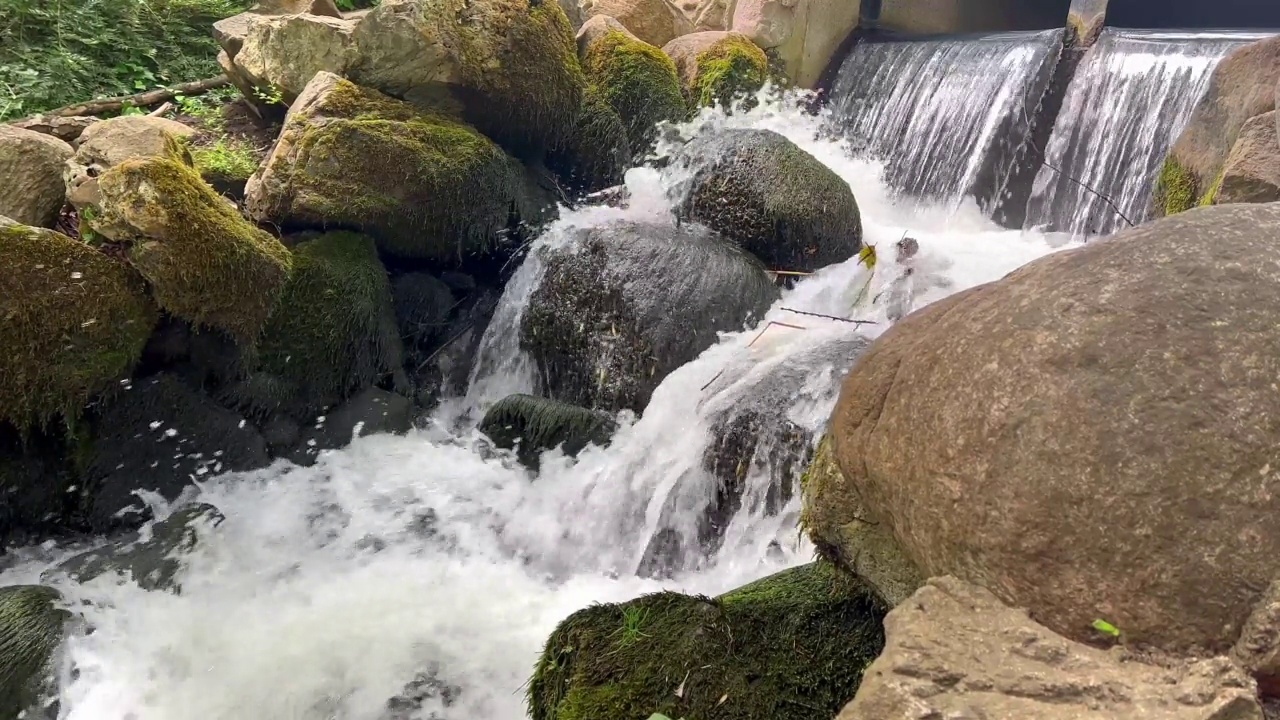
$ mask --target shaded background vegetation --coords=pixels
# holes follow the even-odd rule
[[[217,46],[211,35],[211,23],[249,8],[254,0],[0,0],[0,122],[99,97],[126,95],[158,87],[218,75]],[[372,0],[336,0],[341,9],[354,9],[372,4]]]

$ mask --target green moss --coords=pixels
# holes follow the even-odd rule
[[[295,143],[290,159],[277,161],[271,171],[287,176],[271,180],[281,195],[271,200],[281,209],[268,211],[290,225],[348,228],[373,235],[383,251],[399,257],[452,262],[493,249],[500,233],[512,224],[512,217],[533,214],[518,198],[522,197],[523,170],[519,163],[471,126],[434,114],[420,112],[412,106],[340,80],[317,109],[318,118],[296,117],[283,132]],[[394,162],[370,162],[374,158],[387,158]]]
[[[696,57],[697,71],[691,91],[690,103],[705,106],[718,105],[729,106],[735,98],[757,92],[766,82],[769,72],[769,62],[765,52],[745,37],[734,35],[718,41]]]
[[[69,613],[57,606],[61,596],[54,590],[43,586],[29,585],[0,588],[0,717],[17,718],[34,705],[49,688],[52,677],[51,658],[62,639],[64,625],[70,617]]]
[[[714,599],[665,592],[644,596],[622,604],[596,605],[573,614],[559,625],[548,640],[527,692],[531,720],[611,720],[615,718],[646,718],[656,712],[672,717],[725,720],[830,720],[856,693],[864,669],[883,649],[882,609],[858,583],[821,561],[779,573]]]
[[[157,319],[156,310],[145,294],[144,282],[131,269],[94,249],[51,230],[14,225],[0,229],[0,337],[0,420],[24,430],[60,417],[74,421],[89,400],[128,376],[138,359]]]
[[[224,330],[235,339],[249,345],[258,336],[291,268],[292,257],[279,241],[246,221],[234,206],[216,194],[193,167],[166,157],[129,160],[106,172],[99,180],[101,203],[98,215],[90,222],[96,231],[119,242],[130,242],[129,259],[152,285],[153,294],[161,307],[177,317]]]
[[[1198,193],[1195,175],[1170,154],[1163,164],[1155,189],[1155,206],[1165,216],[1177,214],[1193,207]]]
[[[638,40],[621,30],[609,30],[586,49],[584,65],[589,81],[600,89],[605,99],[621,118],[626,128],[632,156],[637,159],[649,151],[656,133],[656,125],[661,121],[679,122],[688,117],[688,111],[673,61],[658,48]]]
[[[294,273],[286,285],[257,345],[262,381],[271,384],[266,378],[275,378],[276,386],[256,397],[274,398],[287,411],[304,418],[342,400],[400,369],[403,351],[396,324],[389,280],[370,237],[335,231],[306,242],[295,248]],[[278,408],[249,408],[267,412]]]
[[[564,144],[551,152],[546,161],[547,166],[557,173],[564,185],[573,192],[589,193],[619,184],[622,180],[631,156],[626,127],[599,90],[591,86],[584,96],[583,106],[574,127],[574,132]]]
[[[1221,189],[1225,175],[1225,166],[1218,174],[1214,181],[1209,188],[1199,200],[1197,205],[1203,207],[1215,204],[1217,196]]]

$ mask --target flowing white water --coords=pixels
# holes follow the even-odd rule
[[[1146,219],[1160,164],[1206,90],[1215,66],[1234,49],[1267,34],[1243,32],[1164,32],[1108,29],[1088,52],[1072,80],[1045,154],[1047,163],[1038,173],[1028,207],[1026,226],[1083,236],[1103,235]]]
[[[843,62],[829,95],[835,130],[850,139],[860,153],[885,163],[884,180],[893,187],[915,196],[955,205],[968,195],[993,190],[1005,170],[1001,156],[1018,145],[1018,133],[1026,131],[1032,108],[1026,106],[1038,100],[1037,80],[1056,58],[1062,35],[1061,29],[1031,33],[1008,33],[935,39],[858,43]]]
[[[766,463],[747,479],[747,496],[714,560],[660,583],[634,576],[654,531],[693,523],[678,498],[706,491],[710,478],[701,466],[711,418],[779,368],[801,367],[805,377],[780,410],[799,427],[819,435],[834,403],[847,357],[822,351],[851,337],[850,325],[786,312],[782,307],[883,321],[883,308],[854,305],[867,273],[853,260],[821,271],[786,294],[758,327],[731,334],[661,383],[640,421],[625,423],[608,449],[590,448],[575,461],[549,452],[536,480],[506,456],[490,453],[472,430],[456,431],[454,406],[437,425],[402,436],[367,437],[342,450],[324,453],[313,468],[278,465],[256,472],[204,482],[199,499],[221,508],[227,521],[205,533],[181,575],[182,595],[148,592],[112,578],[58,586],[96,631],[67,641],[60,716],[73,720],[329,720],[377,720],[386,716],[385,702],[423,671],[458,689],[450,708],[431,700],[412,716],[475,720],[517,720],[525,716],[522,689],[545,638],[562,617],[592,602],[621,600],[663,587],[715,594],[812,557],[812,548],[797,533],[798,497],[776,508],[759,500],[773,481]],[[877,164],[852,158],[845,144],[818,138],[822,118],[800,114],[792,104],[766,103],[750,113],[725,118],[709,111],[681,131],[688,135],[723,124],[774,129],[795,141],[850,182],[863,210],[866,240],[880,247],[881,268],[871,280],[872,297],[894,269],[892,245],[908,232],[920,242],[917,306],[1000,276],[1055,249],[1046,235],[996,229],[973,209],[957,213],[894,200],[881,183]],[[514,281],[495,320],[509,329],[492,332],[476,375],[475,402],[524,386],[511,331],[538,273],[534,265]],[[626,178],[633,197],[629,208],[590,208],[566,214],[541,243],[556,244],[564,227],[626,218],[669,219],[664,192],[673,180],[654,170],[636,169]],[[0,573],[0,585],[33,580],[56,549]],[[804,331],[773,327],[751,345],[772,319],[804,326]],[[883,331],[884,324],[862,329],[868,339]]]

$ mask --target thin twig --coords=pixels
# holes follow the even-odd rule
[[[149,107],[171,100],[180,95],[185,96],[199,95],[231,84],[226,74],[201,80],[180,84],[165,88],[159,88],[132,95],[106,98],[66,106],[43,112],[31,117],[43,116],[48,117],[67,117],[102,114],[121,110],[127,106],[142,108]],[[12,122],[19,122],[32,118],[23,118]]]
[[[444,343],[434,351],[418,366],[417,371],[420,371],[428,364],[447,348],[470,330],[476,321],[472,320],[467,322],[461,330],[455,335]]]
[[[786,327],[791,329],[806,330],[807,328],[778,321],[770,321],[753,339],[746,347],[750,348],[773,326],[777,326]],[[704,385],[699,390],[704,391],[723,375],[725,371],[723,369]]]
[[[859,320],[798,310],[790,308],[784,307],[781,310],[797,314],[822,318],[860,325],[875,325],[879,323],[873,321]]]

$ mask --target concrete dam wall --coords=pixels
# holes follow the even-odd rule
[[[877,31],[898,35],[947,35],[989,32],[1041,30],[1067,26],[1069,14],[1088,24],[1105,17],[1105,25],[1123,28],[1160,29],[1198,29],[1221,28],[1248,29],[1280,29],[1280,0],[1096,0],[943,0],[862,0],[860,27],[865,31]]]

